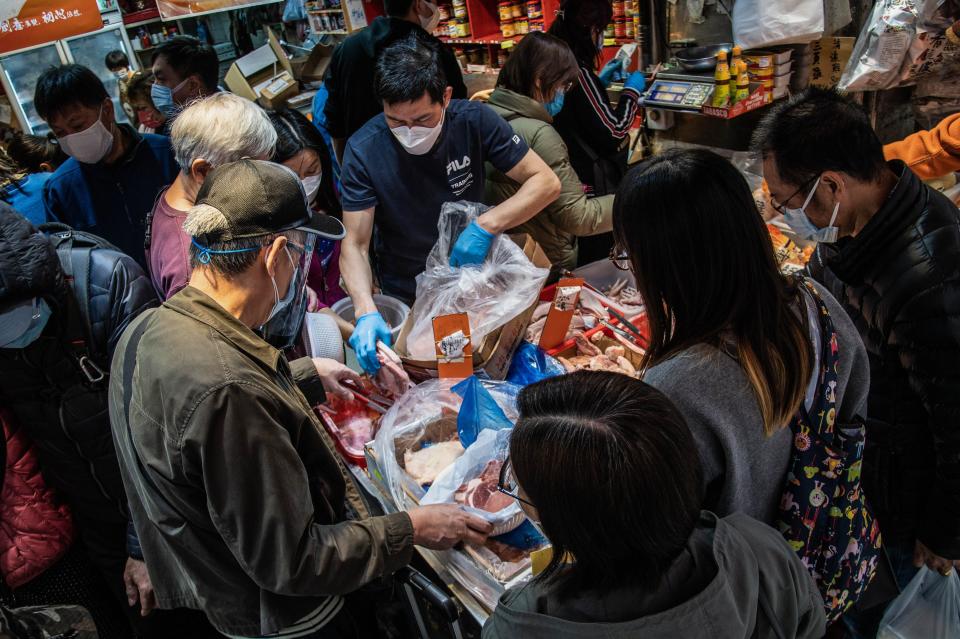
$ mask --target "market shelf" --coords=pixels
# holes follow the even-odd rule
[[[330,8],[328,9],[314,9],[308,10],[308,13],[323,14],[339,14],[343,13],[343,9],[339,8]]]
[[[127,28],[134,27],[161,21],[159,11],[155,6],[144,10],[127,14],[123,18],[123,23]]]

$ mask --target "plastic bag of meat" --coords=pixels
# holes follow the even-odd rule
[[[427,258],[425,271],[417,277],[417,295],[412,311],[412,326],[406,338],[406,352],[401,354],[419,360],[436,360],[432,321],[436,316],[465,312],[469,315],[472,342],[476,348],[484,337],[516,317],[536,302],[549,271],[533,265],[518,245],[509,238],[496,236],[483,265],[454,268],[449,265],[449,253],[462,231],[489,207],[464,201],[444,204],[439,219],[439,239]]]
[[[500,471],[509,451],[509,440],[512,432],[512,428],[499,430],[483,429],[473,444],[449,468],[442,472],[421,500],[420,504],[459,503],[468,511],[494,524],[493,535],[499,535],[511,531],[523,522],[524,516],[517,500],[497,490]]]
[[[379,429],[374,440],[374,449],[383,478],[397,507],[406,509],[416,506],[439,475],[465,453],[459,437],[457,419],[464,400],[452,390],[457,381],[433,379],[416,386],[405,393],[381,419]],[[512,424],[517,418],[516,399],[517,387],[506,382],[483,380],[482,384],[495,400]]]

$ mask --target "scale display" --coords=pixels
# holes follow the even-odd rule
[[[667,80],[657,80],[652,85],[644,101],[644,105],[650,105],[683,109],[699,110],[709,98],[713,89],[713,84]]]

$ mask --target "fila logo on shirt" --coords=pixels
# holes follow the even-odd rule
[[[512,139],[512,140],[515,145],[519,145],[520,143],[520,139],[518,135],[514,135]]]
[[[454,160],[447,164],[447,172],[448,176],[453,172],[462,170],[467,168],[471,165],[471,161],[469,155],[465,155],[462,161]]]

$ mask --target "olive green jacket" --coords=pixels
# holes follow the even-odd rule
[[[123,334],[112,363],[109,402],[113,437],[134,523],[160,608],[188,607],[203,610],[218,631],[228,635],[261,636],[287,628],[313,611],[335,614],[342,596],[408,563],[413,552],[413,528],[406,512],[371,518],[367,505],[311,406],[325,400],[322,383],[310,358],[291,362],[199,289],[188,286],[156,309],[142,313]],[[131,338],[142,331],[139,343]]]
[[[577,237],[600,234],[612,230],[613,194],[589,199],[583,191],[582,183],[571,165],[566,145],[552,125],[552,119],[541,103],[518,93],[499,87],[489,96],[487,104],[499,115],[508,121],[513,129],[550,167],[561,181],[562,189],[558,198],[530,220],[512,231],[528,233],[540,244],[556,271],[576,268],[578,247]],[[519,189],[518,184],[488,164],[485,196],[488,204],[494,205],[505,201]]]

